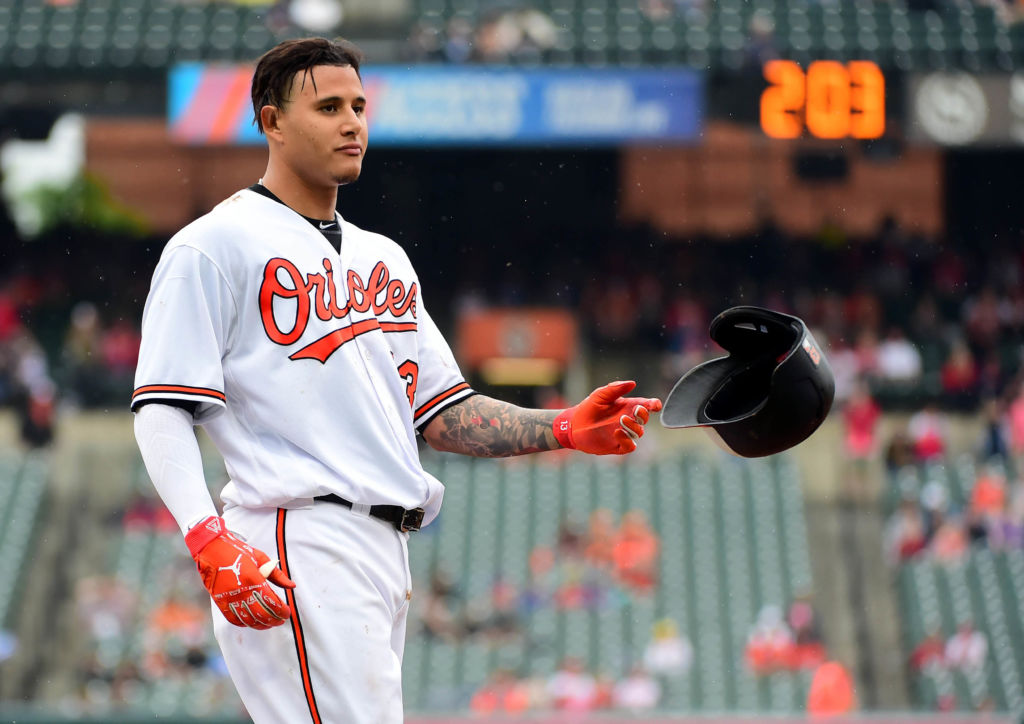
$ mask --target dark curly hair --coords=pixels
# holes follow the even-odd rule
[[[254,113],[254,121],[260,133],[264,131],[260,115],[261,108],[266,105],[282,108],[287,101],[292,81],[297,72],[306,73],[316,66],[322,65],[352,67],[358,75],[363,57],[362,51],[354,44],[343,39],[331,40],[313,37],[289,40],[279,43],[261,56],[257,63],[252,82],[251,95]]]

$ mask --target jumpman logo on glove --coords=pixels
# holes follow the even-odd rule
[[[247,544],[228,530],[222,518],[211,516],[192,528],[185,537],[186,543],[196,563],[204,584],[217,606],[228,621],[234,625],[259,629],[267,629],[284,623],[291,615],[291,608],[281,600],[270,584],[289,589],[295,588],[295,583],[262,551]],[[219,575],[223,571],[231,571],[235,580]]]
[[[240,553],[233,564],[229,566],[224,566],[218,567],[217,571],[223,570],[227,570],[231,571],[235,574],[238,587],[242,585],[240,576],[241,566],[242,554]]]

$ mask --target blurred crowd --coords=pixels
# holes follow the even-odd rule
[[[546,4],[499,3],[492,5],[483,4],[478,12],[467,8],[446,15],[445,19],[424,17],[414,23],[403,46],[400,59],[408,63],[489,64],[540,64],[551,59],[551,51],[559,46],[559,31],[565,32],[547,11],[550,6]],[[766,61],[781,57],[788,42],[776,34],[776,17],[770,8],[759,8],[746,21],[742,47],[734,58],[725,62],[732,67],[760,68]],[[635,5],[638,16],[647,22],[662,25],[683,17],[696,30],[707,28],[710,0],[638,0]],[[991,8],[996,19],[1005,26],[1024,21],[1024,3],[1019,0],[973,0],[975,5]],[[908,9],[913,12],[939,11],[962,4],[959,0],[908,0]],[[834,5],[828,0],[818,0],[823,5]],[[606,28],[599,22],[597,29],[602,32]]]
[[[193,563],[180,544],[180,534],[174,520],[152,493],[138,493],[109,522],[112,561],[102,572],[79,579],[73,592],[79,642],[68,642],[68,654],[75,653],[78,662],[75,695],[64,703],[69,710],[99,715],[145,706],[168,714],[176,712],[193,715],[240,714],[242,710],[212,632],[208,594],[198,584]]]
[[[917,485],[904,483],[900,492],[901,499],[887,526],[886,541],[887,557],[893,565],[925,556],[937,561],[953,565],[961,562],[974,546],[999,551],[1024,551],[1024,483],[1019,479],[1008,481],[1005,471],[997,465],[984,465],[969,482],[970,488],[966,501],[959,507],[951,501],[946,483],[939,479],[930,479],[918,490]]]
[[[609,509],[595,509],[583,528],[565,520],[551,544],[538,544],[531,550],[526,583],[520,586],[502,576],[496,579],[485,594],[474,598],[459,590],[448,573],[435,568],[422,599],[413,599],[412,631],[426,640],[449,644],[473,641],[493,647],[512,643],[536,652],[546,650],[553,642],[538,639],[532,616],[542,612],[599,612],[618,609],[628,604],[650,600],[659,586],[659,538],[639,509],[625,512],[619,521]],[[476,713],[549,710],[584,711],[608,709],[643,710],[657,708],[667,685],[684,682],[694,663],[694,645],[672,617],[655,620],[648,638],[638,650],[621,652],[621,660],[602,662],[603,671],[590,671],[579,658],[568,656],[550,677],[508,668],[497,668],[471,697],[470,706]],[[756,677],[817,668],[827,661],[819,619],[809,592],[796,596],[784,610],[778,605],[765,605],[753,622],[743,650],[736,652]]]
[[[883,409],[984,412],[995,420],[1006,417],[1021,385],[1024,346],[1024,245],[1019,237],[976,244],[955,244],[906,232],[889,222],[871,239],[847,240],[833,231],[815,239],[792,239],[770,226],[745,239],[661,241],[652,230],[634,228],[615,231],[620,243],[595,242],[585,266],[574,248],[547,245],[551,265],[559,274],[524,276],[519,268],[495,262],[502,257],[479,248],[472,258],[484,266],[448,287],[432,286],[435,314],[449,330],[460,310],[482,306],[569,306],[576,311],[590,353],[634,359],[659,359],[662,380],[651,383],[667,389],[684,371],[718,353],[708,338],[708,324],[719,311],[737,304],[756,304],[796,314],[807,322],[825,349],[836,377],[836,409],[860,409],[860,427],[871,428],[871,411],[862,406],[864,391]],[[103,258],[103,239],[76,246],[77,257],[60,258],[61,240],[37,241],[31,258],[0,270],[0,406],[17,406],[25,421],[26,441],[38,445],[48,440],[48,422],[59,407],[123,407],[129,398],[139,341],[139,325],[150,272],[162,239],[120,243],[118,253]],[[1009,444],[1021,445],[1024,412],[1018,410]],[[871,447],[869,437],[851,443]],[[1005,444],[995,435],[992,445]]]
[[[528,579],[522,585],[500,576],[493,581],[485,596],[470,599],[453,584],[449,572],[437,568],[427,585],[423,603],[417,607],[422,633],[429,638],[456,641],[471,637],[499,640],[523,635],[526,618],[541,610],[600,610],[620,607],[637,597],[648,598],[658,585],[659,538],[641,510],[627,511],[618,522],[610,510],[600,508],[591,514],[586,531],[581,531],[572,521],[563,521],[556,541],[536,545],[528,556]]]
[[[550,16],[541,10],[531,7],[508,6],[490,10],[473,20],[458,14],[447,20],[442,28],[433,23],[422,21],[415,23],[403,48],[402,59],[410,63],[439,62],[452,64],[479,63],[501,64],[506,63],[540,63],[557,42],[558,30]]]
[[[1024,383],[1019,383],[1012,394],[987,399],[982,411],[983,426],[971,451],[955,451],[950,448],[948,414],[931,403],[910,416],[904,428],[895,430],[884,451],[889,498],[895,505],[887,526],[886,553],[893,566],[924,555],[955,565],[975,546],[1008,551],[1024,551]],[[861,388],[845,409],[847,452],[875,447],[877,406]]]

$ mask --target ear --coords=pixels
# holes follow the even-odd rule
[[[281,111],[278,107],[271,105],[264,105],[260,111],[260,118],[265,135],[270,138],[281,141],[281,119],[282,115]]]

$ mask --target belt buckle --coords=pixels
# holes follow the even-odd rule
[[[421,527],[424,515],[424,508],[416,508],[409,510],[404,510],[400,524],[399,529],[402,532],[418,531]]]

